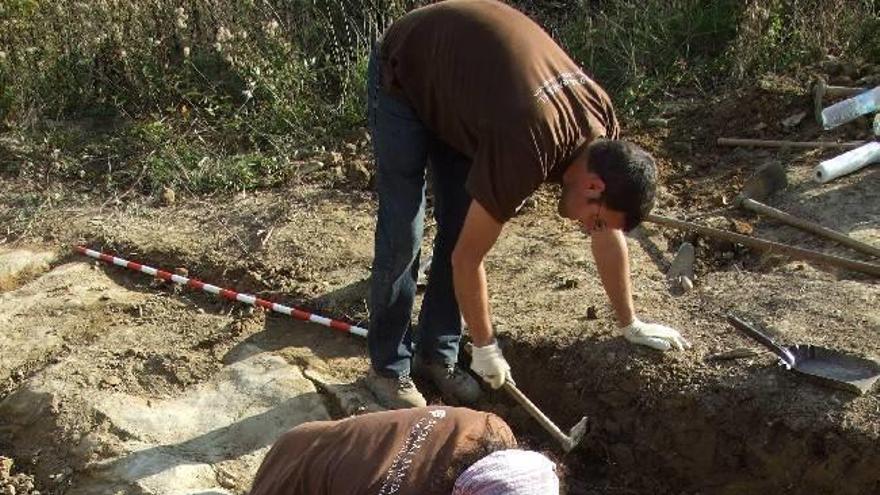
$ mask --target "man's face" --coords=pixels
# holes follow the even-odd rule
[[[606,229],[622,229],[625,225],[625,214],[608,208],[603,199],[602,191],[598,188],[592,187],[584,181],[563,182],[563,189],[558,206],[559,214],[563,217],[573,220],[578,223],[582,231],[589,234]]]

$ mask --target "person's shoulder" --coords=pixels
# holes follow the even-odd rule
[[[472,425],[484,425],[485,428],[498,431],[503,433],[506,432],[512,437],[512,431],[503,418],[492,412],[476,410],[464,407],[449,407],[445,408],[446,414],[456,419]]]

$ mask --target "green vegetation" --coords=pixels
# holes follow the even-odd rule
[[[0,139],[0,173],[79,181],[88,186],[131,187],[150,193],[167,186],[198,192],[250,189],[281,184],[291,175],[291,160],[322,146],[333,148],[363,122],[365,64],[372,41],[392,19],[425,0],[239,0],[224,2],[165,0],[98,0],[71,2],[40,0],[3,0],[0,4],[0,130],[19,136],[15,149]],[[880,7],[872,0],[616,0],[542,2],[512,2],[540,20],[583,66],[604,84],[624,113],[639,115],[666,93],[680,87],[707,88],[740,81],[767,72],[787,71],[819,60],[825,55],[880,60]]]

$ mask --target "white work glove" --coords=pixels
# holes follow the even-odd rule
[[[498,389],[504,384],[507,379],[513,382],[510,372],[510,367],[503,355],[501,350],[497,344],[496,340],[490,344],[483,347],[472,346],[472,356],[471,369],[487,382],[494,389]]]
[[[623,335],[629,342],[650,347],[662,351],[666,351],[674,348],[681,351],[691,347],[691,345],[681,336],[679,332],[669,327],[658,324],[645,323],[636,319],[628,326],[620,329]]]

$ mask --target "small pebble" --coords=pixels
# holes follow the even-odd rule
[[[165,187],[162,192],[162,203],[167,206],[173,205],[176,200],[176,195],[173,189]]]
[[[598,319],[597,311],[595,307],[596,306],[588,306],[586,314],[586,318],[589,320],[594,320]]]
[[[693,289],[693,282],[689,279],[691,278],[684,276],[679,277],[679,282],[682,289],[686,292],[688,292]]]
[[[103,382],[111,386],[116,386],[120,384],[121,380],[118,376],[112,375],[103,378]],[[61,477],[61,474],[57,475]]]

